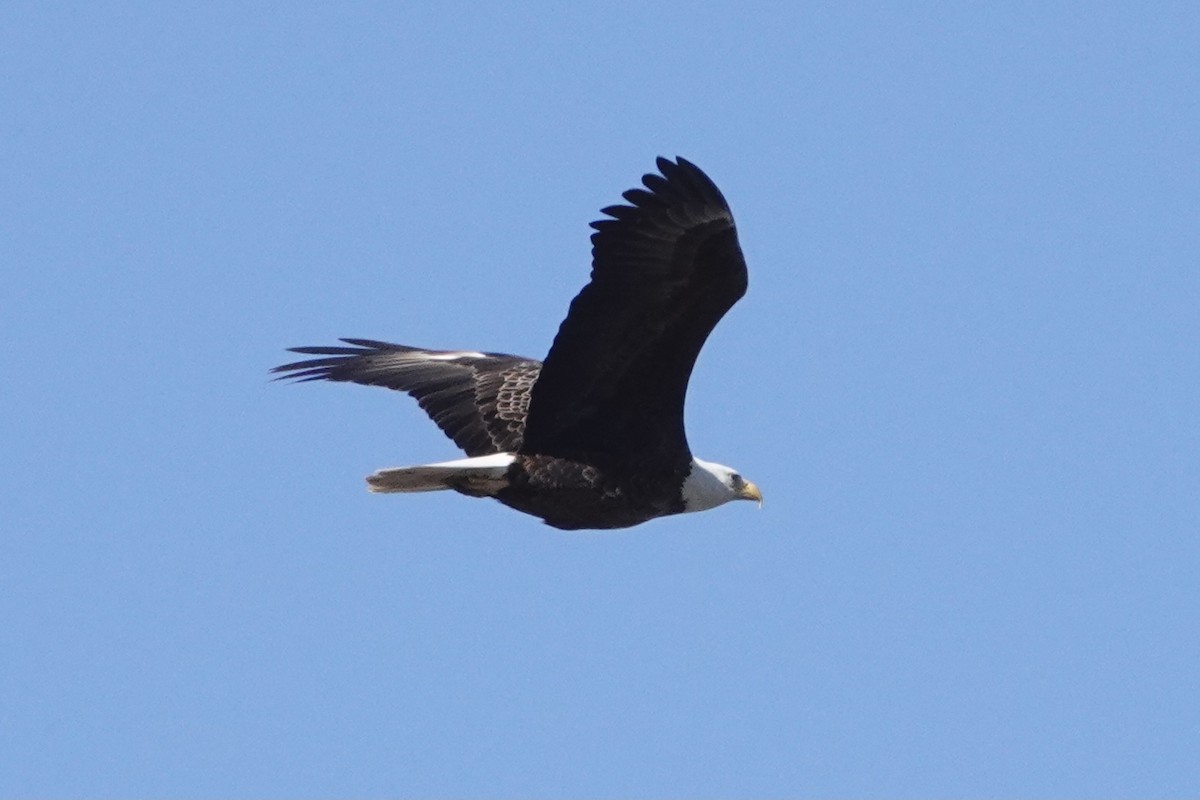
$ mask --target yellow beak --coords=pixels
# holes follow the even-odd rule
[[[737,495],[738,499],[752,500],[757,502],[761,509],[763,502],[763,497],[758,487],[752,482],[746,481]]]

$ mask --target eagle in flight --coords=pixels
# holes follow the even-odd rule
[[[608,218],[593,222],[591,279],[574,300],[544,361],[501,353],[429,350],[365,339],[342,339],[346,346],[291,348],[312,358],[273,368],[280,377],[307,381],[324,380],[385,387],[408,393],[468,457],[439,463],[381,470],[366,478],[370,491],[399,493],[451,490],[473,497],[490,497],[561,530],[626,528],[662,516],[710,509],[736,499],[763,501],[759,489],[732,468],[693,457],[683,424],[686,388],[699,351],[718,321],[747,290],[747,270],[728,203],[707,175],[686,159],[657,159],[658,174],[645,174],[642,187],[624,192],[625,203],[601,210]]]

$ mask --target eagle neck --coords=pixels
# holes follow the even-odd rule
[[[693,512],[711,509],[734,499],[735,494],[727,481],[732,471],[725,466],[693,458],[690,470],[681,487],[681,496],[684,512]]]

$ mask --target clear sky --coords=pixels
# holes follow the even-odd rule
[[[1195,796],[1200,785],[1200,15],[1195,3],[610,3],[48,4],[11,1],[0,6],[0,616],[0,796]],[[374,388],[269,383],[288,346],[327,344],[342,336],[542,356],[589,267],[588,225],[662,155],[685,155],[710,173],[732,203],[750,268],[750,291],[709,340],[690,390],[687,422],[697,455],[735,466],[764,489],[764,508],[742,503],[610,534],[565,534],[498,505],[453,495],[369,496],[362,478],[375,469],[456,457],[454,448],[406,397]]]

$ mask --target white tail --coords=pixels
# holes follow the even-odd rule
[[[510,453],[495,454],[413,467],[383,469],[367,477],[368,489],[373,492],[386,493],[399,493],[453,490],[476,496],[490,496],[507,485],[504,475],[516,456]]]

